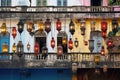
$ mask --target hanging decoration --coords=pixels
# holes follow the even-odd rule
[[[51,30],[51,24],[50,19],[46,19],[45,26],[45,30],[48,34]]]
[[[107,31],[107,24],[106,20],[104,20],[101,22],[101,26],[102,36],[105,40],[106,37]]]
[[[118,21],[115,19],[113,19],[112,22],[112,31],[114,34],[115,36],[118,31]]]
[[[17,32],[16,27],[12,27],[12,35],[14,39],[15,39],[15,38],[17,34]]]
[[[35,55],[38,55],[40,51],[39,50],[39,44],[40,43],[36,42],[35,41],[34,50]]]
[[[87,46],[88,45],[88,41],[84,41],[84,45]]]
[[[3,42],[2,49],[3,54],[4,53],[8,53],[8,46],[6,42],[4,44]]]
[[[28,52],[29,51],[31,46],[28,41],[27,48]]]
[[[18,25],[18,32],[21,34],[22,33],[24,28],[24,24],[22,20],[20,20],[17,25]]]
[[[61,31],[61,23],[60,19],[57,19],[56,25],[56,29],[59,31]]]
[[[60,44],[57,48],[57,55],[59,55],[59,56],[63,54],[63,48]]]
[[[17,47],[15,43],[13,43],[12,48],[12,52],[15,53],[16,53],[17,49]]]
[[[64,36],[62,39],[62,45],[66,45],[67,43],[67,38]]]
[[[109,40],[107,42],[107,49],[109,49],[109,50],[113,48],[114,46],[113,42],[111,38],[109,38]]]
[[[69,32],[73,35],[75,31],[75,25],[72,20],[72,18],[69,25]]]
[[[55,41],[53,36],[51,42],[51,47],[54,48],[55,46]]]
[[[30,21],[27,21],[27,31],[30,32],[32,31],[34,25],[32,21],[28,20]]]
[[[71,38],[70,39],[68,42],[68,47],[71,51],[73,48],[73,42]]]
[[[19,41],[17,45],[17,53],[20,58],[23,54],[24,52],[24,47],[22,41]]]
[[[45,46],[43,46],[42,51],[42,56],[44,56],[44,58],[47,57],[48,53],[48,48]]]
[[[44,29],[44,23],[41,18],[40,22],[39,20],[37,24],[38,24],[38,30],[43,31]]]
[[[77,38],[75,38],[74,44],[76,48],[79,46],[79,42]]]
[[[102,46],[101,51],[101,55],[103,55],[104,57],[105,53],[104,46]]]
[[[85,20],[83,18],[80,22],[80,25],[81,35],[85,35],[86,25]]]
[[[6,23],[3,23],[1,27],[1,32],[4,36],[7,32],[7,28]]]
[[[89,49],[92,53],[94,49],[94,40],[90,39],[89,42]]]

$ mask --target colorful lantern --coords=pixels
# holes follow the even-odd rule
[[[28,21],[27,24],[27,31],[30,32],[32,31],[34,25],[32,21]]]
[[[58,55],[62,55],[63,53],[63,48],[60,44],[57,48],[57,53]]]
[[[4,44],[3,42],[2,49],[3,54],[4,53],[8,53],[8,46],[6,42]]]
[[[88,41],[84,41],[84,45],[87,46],[88,45]]]
[[[86,27],[85,29],[86,25],[85,20],[83,18],[80,22],[80,25],[81,35],[85,35],[85,33]]]
[[[44,24],[42,20],[42,18],[39,22],[38,20],[38,30],[43,31],[44,29]]]
[[[53,37],[52,38],[51,43],[51,47],[54,48],[55,46],[55,41]]]
[[[107,48],[110,49],[114,47],[113,41],[109,38],[109,40],[107,42]]]
[[[48,52],[48,48],[45,46],[43,46],[42,50],[42,54],[46,55]]]
[[[74,44],[76,48],[79,46],[79,40],[78,42],[77,38],[75,38]]]
[[[39,43],[37,41],[34,46],[34,51],[35,55],[38,55],[39,53]]]
[[[118,31],[118,22],[115,18],[113,21],[112,19],[112,30],[115,35]]]
[[[17,51],[17,47],[15,43],[14,43],[12,47],[13,54],[14,53]]]
[[[75,25],[71,19],[71,21],[69,25],[69,30],[72,35],[74,34],[75,30]]]
[[[73,42],[71,38],[70,39],[68,43],[68,47],[71,51],[73,48]]]
[[[65,45],[67,44],[67,38],[64,36],[62,39],[62,44]]]
[[[30,44],[28,42],[27,47],[28,52],[30,49]]]
[[[106,32],[107,30],[107,23],[104,19],[101,23],[101,30],[102,32]]]
[[[95,31],[95,26],[96,22],[94,21],[95,20],[91,21],[91,31]]]
[[[104,46],[102,46],[101,51],[101,55],[103,55],[104,57],[105,53]]]
[[[18,25],[18,32],[21,34],[23,32],[24,24],[22,21],[23,20],[20,20],[17,25]]]
[[[24,51],[24,47],[22,41],[19,41],[17,45],[17,53],[20,58],[22,56]]]
[[[56,26],[56,28],[59,32],[61,29],[61,24],[60,19],[57,19]]]
[[[102,36],[105,40],[107,33],[107,32],[102,32]]]
[[[1,32],[4,36],[6,34],[7,30],[6,23],[3,23],[1,27]]]
[[[51,30],[51,24],[50,19],[46,19],[45,26],[45,30],[48,34]]]
[[[16,27],[12,27],[12,35],[14,39],[15,39],[15,38],[17,34],[17,32]]]
[[[92,53],[94,49],[94,40],[90,39],[92,40],[89,40],[89,49]]]

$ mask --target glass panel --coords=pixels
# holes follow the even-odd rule
[[[63,6],[67,6],[67,0],[63,0]]]
[[[57,0],[57,6],[62,6],[61,1],[62,0]]]
[[[41,6],[41,0],[37,0],[37,6]]]
[[[43,0],[42,3],[43,6],[47,6],[47,0]]]

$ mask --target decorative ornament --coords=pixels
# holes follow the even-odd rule
[[[67,43],[67,38],[64,36],[62,39],[62,45],[66,45]]]
[[[8,46],[6,42],[4,44],[3,42],[2,49],[3,54],[4,53],[8,53]]]
[[[34,51],[35,55],[38,55],[40,51],[39,50],[39,43],[37,41],[34,46]]]
[[[39,22],[38,20],[38,30],[43,31],[44,29],[44,24],[42,20],[42,18]]]
[[[48,34],[51,30],[51,24],[50,19],[46,19],[45,26],[45,30]]]
[[[27,48],[28,52],[29,51],[31,46],[30,45],[28,41]]]
[[[57,55],[59,55],[59,56],[63,54],[63,48],[60,44],[57,48]]]
[[[17,25],[18,25],[18,32],[21,34],[23,32],[24,24],[22,20],[20,20]]]
[[[16,27],[12,27],[12,35],[14,39],[15,39],[15,38],[17,34],[17,32]]]
[[[69,32],[73,35],[75,31],[75,25],[72,20],[72,18],[69,25]]]
[[[61,29],[61,24],[60,19],[57,19],[56,26],[56,28],[59,32]]]
[[[53,36],[51,42],[51,47],[54,48],[55,46],[55,41]]]
[[[24,47],[22,41],[19,41],[17,45],[17,54],[20,58],[23,54],[24,52]]]
[[[104,57],[105,53],[104,46],[102,46],[101,51],[101,55],[103,55]]]
[[[80,22],[80,25],[81,35],[85,35],[86,25],[85,20],[83,18]]]
[[[17,49],[17,47],[15,43],[14,43],[12,47],[12,48],[13,53],[16,53]]]
[[[89,49],[92,53],[94,49],[94,40],[90,39],[92,40],[89,40]]]
[[[30,32],[32,31],[34,25],[32,21],[29,20],[27,23],[27,31]]]
[[[73,48],[73,42],[71,38],[70,39],[68,43],[68,47],[71,51]]]
[[[1,32],[4,36],[7,32],[7,28],[6,23],[3,23],[1,27]]]
[[[76,48],[79,46],[79,42],[77,38],[75,38],[74,44]]]

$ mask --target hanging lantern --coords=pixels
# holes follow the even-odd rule
[[[88,44],[88,42],[86,41],[84,41],[84,45],[87,46]]]
[[[104,46],[102,46],[101,51],[101,55],[103,55],[104,57],[105,53]]]
[[[61,23],[60,19],[57,19],[56,26],[56,28],[59,32],[61,29]]]
[[[100,41],[97,41],[97,44],[98,48],[99,48],[101,44]]]
[[[77,38],[75,38],[74,44],[76,48],[79,46],[79,40],[78,42]]]
[[[73,48],[73,42],[71,38],[70,39],[68,43],[68,47],[71,51]]]
[[[92,40],[89,40],[89,49],[92,53],[94,49],[94,40],[90,39]]]
[[[24,47],[22,41],[19,41],[17,45],[17,53],[20,58],[22,56],[24,51]]]
[[[15,43],[14,43],[12,47],[13,54],[14,53],[17,51],[17,47]]]
[[[27,31],[30,32],[32,31],[34,25],[32,21],[29,20],[27,23]]]
[[[39,22],[38,20],[38,30],[43,31],[44,29],[44,24],[42,20],[42,18]]]
[[[101,30],[102,32],[106,32],[107,30],[107,23],[104,19],[101,23]]]
[[[115,35],[118,31],[118,22],[115,18],[113,21],[112,19],[112,30]]]
[[[4,36],[6,34],[7,30],[6,23],[3,23],[1,27],[1,32]]]
[[[60,44],[57,48],[57,53],[58,55],[62,55],[63,53],[63,48]]]
[[[100,56],[94,56],[94,61],[95,63],[99,63],[100,61]]]
[[[51,47],[54,48],[55,46],[55,41],[53,37],[52,38],[51,43]]]
[[[107,32],[102,32],[102,36],[105,40],[107,33]]]
[[[43,46],[42,51],[42,56],[46,57],[48,53],[48,48],[45,46]]]
[[[39,53],[39,43],[36,42],[34,46],[34,51],[35,55],[38,55]]]
[[[74,34],[75,30],[75,25],[71,19],[71,21],[69,25],[69,30],[72,35]]]
[[[107,42],[107,47],[108,49],[112,49],[114,46],[113,42],[109,37],[109,40]]]
[[[62,44],[65,45],[67,44],[67,38],[64,36],[62,39]]]
[[[85,29],[86,25],[85,20],[83,18],[80,22],[80,25],[81,35],[85,35],[85,33],[86,27]]]
[[[45,30],[48,34],[51,30],[51,24],[50,19],[46,19],[45,26]]]
[[[4,53],[8,53],[8,46],[6,42],[4,44],[3,42],[2,49],[3,54]]]
[[[18,25],[18,32],[21,34],[23,32],[24,24],[22,21],[23,20],[20,20],[17,25]]]
[[[15,39],[15,38],[17,34],[17,32],[16,27],[13,27],[12,30],[12,35],[14,39]]]
[[[95,20],[91,21],[91,31],[95,31],[95,26],[96,22],[94,21]]]
[[[28,52],[30,49],[30,44],[28,42],[27,47]]]

